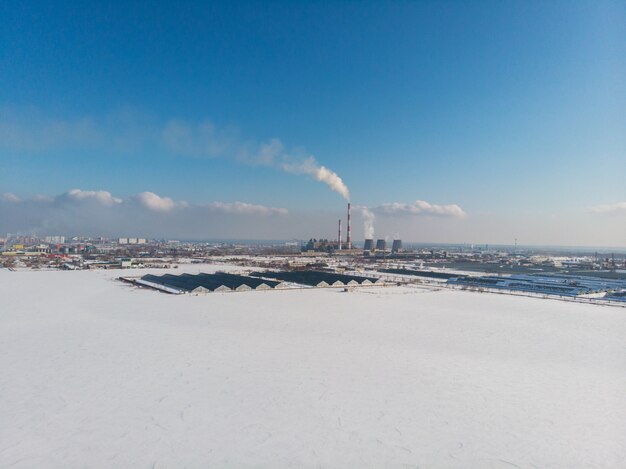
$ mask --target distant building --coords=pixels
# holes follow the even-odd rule
[[[386,249],[386,240],[384,239],[378,239],[376,243],[376,250],[379,251],[385,251]]]
[[[122,245],[131,244],[146,244],[147,242],[148,241],[144,238],[130,237],[124,237],[122,238],[118,238],[118,244]]]
[[[330,252],[338,249],[339,248],[337,240],[319,239],[311,238],[307,244],[303,246],[303,251],[318,252]]]
[[[64,244],[65,242],[65,237],[63,236],[46,236],[44,239],[45,242],[51,244]]]

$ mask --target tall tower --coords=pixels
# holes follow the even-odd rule
[[[339,219],[338,222],[338,250],[341,250],[342,244],[342,234],[341,223],[341,219]]]
[[[348,202],[347,223],[347,249],[352,249],[351,238],[351,206],[350,202]]]

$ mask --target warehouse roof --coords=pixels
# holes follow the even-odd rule
[[[387,268],[385,269],[381,269],[378,271],[385,273],[407,275],[424,277],[441,279],[445,279],[462,277],[466,277],[468,275],[454,274],[456,273],[439,272],[420,270],[415,270],[400,268]]]
[[[184,274],[178,275],[166,274],[161,276],[157,276],[149,274],[142,277],[142,280],[189,292],[198,288],[205,289],[209,291],[224,290],[228,289],[233,290],[256,289],[266,286],[270,288],[276,287],[280,283],[275,281],[264,280],[257,278],[239,275],[222,273],[218,273],[212,274]]]
[[[309,270],[301,270],[303,271],[259,272],[254,272],[250,274],[251,276],[271,278],[283,281],[312,286],[321,286],[332,285],[337,286],[375,283],[379,280],[378,278],[349,275],[330,272]]]

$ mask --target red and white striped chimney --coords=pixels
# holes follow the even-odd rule
[[[347,249],[352,249],[351,238],[351,205],[349,201],[348,203],[347,224]]]

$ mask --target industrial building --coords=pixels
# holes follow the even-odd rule
[[[402,275],[421,277],[429,278],[434,279],[447,280],[451,278],[464,278],[468,276],[464,275],[458,275],[460,274],[442,272],[422,270],[416,270],[401,268],[384,268],[378,270],[383,273]]]
[[[135,280],[124,279],[138,285],[146,286],[170,293],[200,293],[234,291],[266,290],[281,287],[281,282],[262,279],[233,274],[223,273],[208,274],[202,273],[200,274],[185,274],[177,275],[167,274],[159,276],[149,274]]]
[[[139,244],[146,244],[147,240],[144,238],[131,238],[123,237],[119,238],[118,239],[118,244],[123,245],[132,244],[130,245]]]
[[[307,271],[262,272],[254,272],[248,276],[220,272],[211,274],[202,273],[198,274],[183,274],[177,275],[167,274],[159,276],[150,274],[145,275],[140,278],[130,278],[120,277],[121,280],[137,285],[151,288],[173,294],[190,293],[194,294],[216,292],[263,290],[286,288],[288,283],[317,287],[335,287],[369,285],[381,282],[379,278],[349,275],[330,272],[309,270]]]
[[[253,276],[274,279],[287,282],[316,287],[336,287],[347,286],[370,285],[380,282],[380,279],[373,277],[365,277],[321,271],[309,270],[304,271],[260,272],[254,272],[249,275]]]
[[[587,276],[559,275],[544,274],[546,275],[513,275],[509,276],[455,277],[449,279],[448,284],[495,289],[529,292],[565,296],[571,296],[590,295],[606,293],[617,295],[626,290],[626,281],[620,280],[601,279]]]

